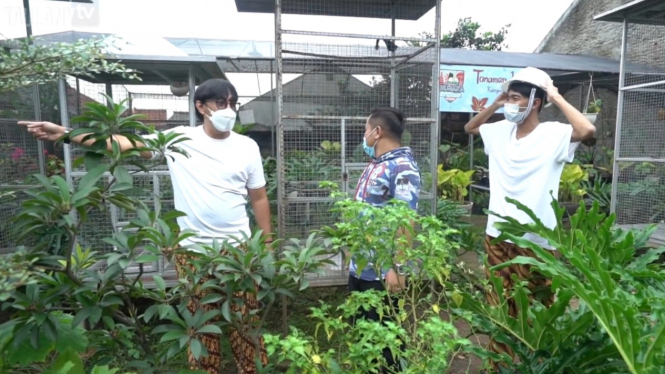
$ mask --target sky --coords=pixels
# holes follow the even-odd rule
[[[96,8],[75,5],[60,1],[30,0],[34,36],[70,30],[157,36],[237,40],[274,41],[274,14],[238,13],[234,0],[96,0]],[[533,52],[573,0],[443,0],[441,14],[443,34],[453,30],[460,18],[471,17],[473,21],[479,22],[485,31],[497,31],[510,24],[506,51],[519,52]],[[390,20],[309,16],[283,15],[283,29],[359,34],[390,35]],[[26,33],[22,0],[0,0],[0,34],[6,38],[24,37]],[[255,96],[269,91],[271,77],[243,74],[228,78],[237,86],[242,87],[241,95]],[[396,27],[398,36],[417,36],[422,31],[434,32],[435,11],[431,10],[418,21],[398,21]],[[309,37],[285,35],[284,41],[338,44],[373,44],[374,40]]]

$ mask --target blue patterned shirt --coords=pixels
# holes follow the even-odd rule
[[[395,199],[407,202],[412,209],[417,210],[421,183],[420,171],[414,159],[411,149],[407,147],[401,147],[388,152],[371,162],[365,170],[359,180],[355,196],[356,200],[365,202],[374,207],[384,207],[390,200]],[[377,275],[371,260],[358,277],[356,262],[352,257],[349,267],[349,274],[362,280],[373,281],[381,279]],[[382,269],[381,277],[384,278],[389,269]],[[373,258],[373,251],[369,251],[367,259]]]

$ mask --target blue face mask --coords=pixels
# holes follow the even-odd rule
[[[370,147],[367,143],[367,139],[365,136],[363,139],[363,149],[366,154],[373,159],[375,158],[375,151],[376,141],[374,145],[375,146]],[[372,134],[376,129],[375,127],[374,131],[373,129],[368,136]]]
[[[535,96],[536,89],[532,89],[529,100],[527,108],[521,108],[518,104],[508,103],[504,104],[504,115],[507,120],[514,123],[519,124],[523,123],[532,109],[533,103]],[[525,109],[524,111],[520,112],[520,109]]]

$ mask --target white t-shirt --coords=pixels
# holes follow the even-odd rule
[[[178,223],[181,230],[190,229],[198,232],[198,237],[180,243],[187,246],[193,242],[209,244],[215,239],[220,242],[232,236],[242,239],[242,233],[250,235],[249,221],[246,210],[247,189],[256,189],[266,186],[262,161],[258,145],[250,138],[233,132],[225,139],[214,139],[205,134],[202,126],[194,127],[182,126],[165,131],[182,134],[190,140],[174,144],[188,153],[189,157],[176,153],[170,153],[167,161],[173,186],[175,209],[184,212],[186,216],[178,218]]]
[[[531,219],[514,205],[506,201],[506,196],[517,200],[532,210],[545,226],[553,229],[557,224],[556,217],[551,205],[552,197],[557,199],[561,174],[565,163],[573,161],[579,142],[571,143],[573,129],[571,125],[554,122],[541,123],[528,135],[518,140],[516,136],[517,124],[504,120],[500,122],[482,125],[480,131],[489,160],[490,190],[489,210],[498,214],[514,218],[522,223],[532,223]],[[503,220],[491,214],[488,218],[486,233],[493,237],[500,236],[500,231],[495,228],[494,224]],[[537,235],[527,234],[526,238],[546,248],[552,249],[544,239]]]

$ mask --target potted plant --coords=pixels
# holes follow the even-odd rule
[[[562,172],[560,180],[558,199],[561,206],[566,208],[568,215],[574,214],[579,206],[579,203],[586,194],[586,190],[582,187],[584,182],[588,181],[589,177],[588,172],[579,165],[575,164],[566,164]]]
[[[591,101],[588,105],[583,114],[591,123],[595,123],[596,119],[597,119],[598,113],[600,113],[602,106],[602,100],[598,99],[597,100]]]
[[[453,169],[443,170],[443,165],[438,165],[438,177],[437,184],[441,193],[443,198],[451,200],[461,205],[470,215],[473,207],[473,202],[465,202],[465,198],[468,194],[468,188],[472,181],[472,177],[475,172],[474,170],[467,171],[463,171],[459,169]]]

